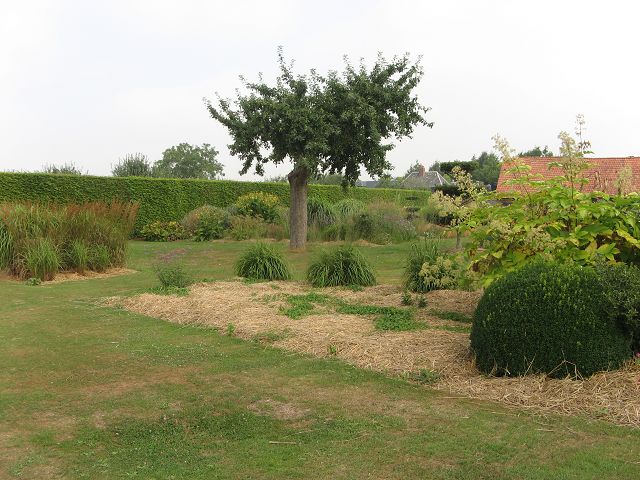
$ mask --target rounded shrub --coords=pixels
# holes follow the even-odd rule
[[[253,280],[287,280],[291,278],[291,273],[288,265],[282,254],[276,250],[273,246],[260,242],[252,246],[240,257],[235,266],[235,272],[238,276]]]
[[[307,273],[307,280],[315,287],[344,286],[350,286],[354,285],[363,286],[371,286],[376,284],[375,276],[372,268],[369,263],[359,251],[350,245],[346,245],[327,251],[321,253],[318,259],[313,262],[310,266]]]
[[[630,355],[629,341],[608,311],[610,306],[597,275],[593,269],[573,265],[537,260],[497,280],[487,288],[475,312],[471,335],[471,349],[475,355],[478,368],[485,373],[514,376],[530,373],[546,373],[553,377],[588,376],[596,372],[619,367]]]
[[[260,217],[265,221],[271,223],[276,222],[279,217],[278,207],[279,205],[279,198],[275,195],[262,192],[252,192],[239,197],[236,202],[236,206],[238,215],[253,217]]]
[[[140,232],[142,238],[147,241],[158,241],[163,242],[174,241],[186,238],[188,236],[183,226],[179,222],[173,221],[156,221],[145,225]]]
[[[201,213],[195,230],[193,233],[195,241],[205,241],[223,238],[225,231],[230,225],[228,213],[223,209],[216,207],[211,207]]]

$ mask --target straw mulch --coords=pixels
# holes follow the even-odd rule
[[[640,427],[640,366],[630,363],[620,370],[601,373],[584,380],[552,379],[539,375],[514,378],[483,377],[475,368],[469,353],[469,333],[457,333],[437,328],[460,323],[443,321],[429,314],[430,309],[460,312],[469,315],[474,311],[481,292],[438,291],[427,294],[428,309],[420,310],[417,319],[426,323],[428,328],[409,332],[375,331],[372,319],[364,316],[338,314],[330,309],[319,307],[320,312],[294,321],[279,312],[286,302],[283,294],[302,294],[310,291],[306,285],[289,282],[275,282],[246,285],[240,281],[193,285],[189,295],[181,297],[144,294],[129,298],[107,300],[110,305],[119,305],[131,311],[164,319],[175,323],[208,325],[224,331],[230,323],[234,326],[234,335],[251,340],[268,339],[276,347],[321,357],[334,355],[357,366],[400,375],[427,369],[437,372],[441,377],[433,387],[461,396],[495,401],[541,413],[556,413],[569,415],[584,414],[605,419],[613,423]],[[395,306],[400,306],[401,292],[394,286],[382,285],[355,292],[342,289],[324,289],[324,293],[358,303]]]

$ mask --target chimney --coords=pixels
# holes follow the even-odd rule
[[[425,167],[421,164],[419,164],[418,167],[418,171],[417,173],[418,177],[424,177],[425,175]]]

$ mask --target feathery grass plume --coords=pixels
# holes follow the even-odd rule
[[[249,279],[256,280],[289,280],[291,277],[290,269],[282,254],[276,250],[273,246],[260,242],[250,247],[240,258],[235,266],[236,275]]]
[[[431,264],[435,262],[440,253],[441,248],[440,241],[435,239],[426,239],[420,242],[417,242],[412,245],[408,256],[403,275],[403,287],[407,290],[418,293],[424,293],[430,290],[429,286],[421,272],[424,264],[427,263]]]
[[[358,285],[363,286],[368,286],[375,285],[376,281],[374,273],[369,263],[359,251],[350,245],[341,246],[329,251],[322,252],[318,259],[313,262],[310,266],[307,273],[307,280],[315,287],[342,286]]]

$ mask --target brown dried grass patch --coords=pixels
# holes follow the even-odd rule
[[[247,284],[240,282],[218,282],[193,286],[189,295],[183,297],[146,294],[135,297],[108,301],[111,305],[118,304],[131,311],[182,324],[208,325],[224,331],[230,323],[234,326],[234,335],[249,340],[268,332],[283,335],[274,337],[273,346],[319,357],[335,356],[360,367],[401,375],[426,369],[439,373],[441,378],[433,387],[461,396],[494,401],[542,413],[555,413],[567,415],[585,414],[619,424],[640,427],[640,366],[630,363],[620,370],[600,373],[584,380],[552,379],[539,375],[514,378],[502,378],[483,376],[477,371],[469,354],[469,334],[432,329],[404,332],[376,331],[370,317],[323,312],[294,320],[281,314],[278,309],[283,303],[282,294],[304,294],[311,290],[303,284],[290,282]],[[393,286],[383,285],[356,292],[335,288],[322,290],[327,294],[354,302],[392,306],[400,305],[400,290]],[[471,314],[480,296],[480,292],[439,291],[426,294],[429,307]],[[419,316],[431,327],[444,324],[425,314]]]

